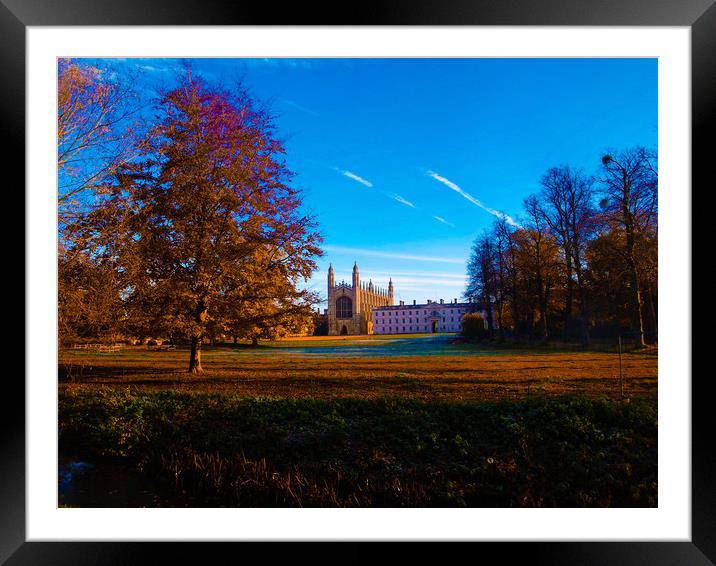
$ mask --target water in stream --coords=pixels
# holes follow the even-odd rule
[[[60,456],[58,464],[58,507],[149,507],[172,506],[158,492],[154,483],[149,477],[130,467],[111,462],[92,463],[67,456]]]

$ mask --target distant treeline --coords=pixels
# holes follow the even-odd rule
[[[657,340],[658,315],[657,200],[658,177],[656,152],[640,147],[604,153],[599,169],[592,175],[566,165],[549,169],[540,180],[541,189],[524,200],[524,214],[517,220],[502,216],[475,240],[468,266],[467,297],[489,306],[487,323],[489,335],[515,339],[576,339],[588,344],[592,338],[622,337],[638,347]]]

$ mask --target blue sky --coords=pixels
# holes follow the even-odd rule
[[[501,213],[518,223],[524,197],[539,190],[539,177],[550,167],[566,164],[596,173],[601,153],[607,149],[657,145],[657,59],[483,59],[191,59],[192,68],[207,79],[229,86],[240,80],[251,94],[267,103],[277,117],[278,132],[285,143],[288,166],[296,173],[295,184],[303,190],[305,211],[315,214],[325,241],[325,256],[319,260],[319,270],[309,284],[324,295],[328,262],[333,262],[337,280],[349,280],[354,260],[359,263],[362,278],[385,286],[392,274],[397,300],[458,299],[464,290],[465,266],[473,239]],[[171,86],[180,61],[164,59],[126,59],[115,61],[118,69],[140,70],[138,87],[150,94],[157,85]]]

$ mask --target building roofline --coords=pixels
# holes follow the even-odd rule
[[[473,302],[453,303],[448,303],[430,302],[432,303],[408,304],[401,305],[381,306],[373,307],[373,310],[388,310],[393,309],[397,310],[404,309],[409,309],[425,307],[434,308],[444,308],[469,307],[482,309],[486,308],[482,304]]]

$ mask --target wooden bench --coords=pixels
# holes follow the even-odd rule
[[[110,345],[93,343],[87,343],[83,344],[74,344],[72,347],[73,350],[88,350],[100,352],[117,352],[121,350],[122,344],[115,343]]]

